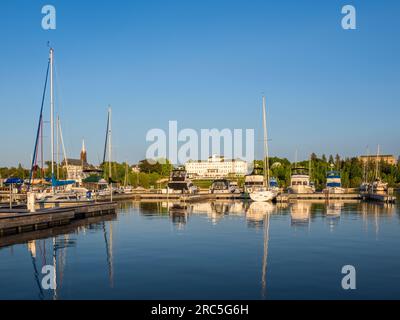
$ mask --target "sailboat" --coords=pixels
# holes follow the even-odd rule
[[[58,152],[60,138],[63,149],[64,157],[66,160],[66,154],[62,136],[61,125],[59,118],[57,118],[57,177],[55,174],[55,143],[54,90],[53,80],[54,78],[54,49],[50,48],[45,84],[43,93],[38,128],[35,142],[34,155],[32,159],[32,163],[29,182],[29,189],[32,184],[32,179],[37,168],[37,158],[39,149],[38,146],[40,141],[42,145],[42,163],[43,161],[43,114],[44,104],[47,88],[47,82],[50,75],[50,111],[51,141],[50,145],[51,151],[51,177],[45,180],[51,185],[51,189],[43,190],[35,196],[39,203],[71,202],[86,202],[87,200],[86,195],[78,194],[72,191],[67,191],[62,188],[75,184],[76,180],[59,180],[59,165],[58,160],[59,152]]]
[[[388,188],[388,183],[386,183],[381,180],[379,168],[379,160],[380,150],[380,146],[378,145],[377,155],[376,159],[375,178],[371,185],[371,192],[374,193],[379,193],[386,192]]]
[[[107,179],[108,179],[107,183],[103,184],[108,186],[107,187],[98,191],[98,196],[108,198],[109,196],[111,203],[113,200],[113,194],[119,192],[113,185],[114,181],[112,179],[112,110],[110,105],[108,109],[107,123],[105,143],[104,147],[103,164],[105,169],[106,163],[108,161],[108,175]],[[106,158],[108,152],[108,160]],[[104,176],[104,181],[106,178]]]
[[[368,191],[370,188],[370,184],[368,181],[368,177],[369,159],[369,149],[367,146],[367,158],[364,162],[363,160],[363,181],[360,186],[359,189],[360,192],[368,192]]]
[[[251,199],[256,202],[264,202],[271,201],[275,199],[278,193],[275,189],[271,189],[270,185],[269,172],[269,165],[268,142],[268,137],[266,119],[266,105],[265,96],[263,96],[263,119],[264,141],[264,181],[263,186],[255,188],[253,188],[249,195]]]

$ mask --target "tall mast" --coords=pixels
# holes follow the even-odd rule
[[[113,199],[113,192],[112,173],[112,163],[111,165],[112,157],[112,110],[110,105],[109,107],[109,130],[108,134],[109,150],[109,174],[110,192],[110,200],[112,203]]]
[[[378,144],[377,150],[376,165],[375,178],[378,179],[379,179],[379,161],[378,161],[380,153],[380,145]]]
[[[41,178],[43,181],[45,176],[44,161],[44,156],[43,139],[43,118],[41,115],[40,124],[40,138],[41,162]]]
[[[367,183],[368,181],[368,174],[369,158],[369,148],[367,145],[366,149],[367,147],[367,157],[366,162],[365,160],[363,164],[364,174],[363,172],[364,176],[364,183]]]
[[[125,188],[127,186],[128,174],[128,163],[126,161],[125,175],[124,184]]]
[[[52,179],[54,176],[54,97],[53,78],[53,74],[54,56],[54,52],[53,48],[50,48],[50,104],[51,110],[50,114],[51,134],[51,169]],[[52,189],[54,192],[54,188],[52,185]]]
[[[109,157],[109,176],[110,180],[112,176],[112,167],[111,163],[112,159],[112,122],[112,111],[110,106],[109,109],[109,126],[108,137]]]
[[[63,152],[64,162],[67,172],[66,178],[69,179],[68,172],[69,172],[68,167],[68,161],[65,147],[63,137],[61,123],[59,120],[59,128],[60,140],[62,147]]]
[[[263,119],[264,139],[264,177],[267,187],[269,187],[269,159],[268,140],[267,126],[266,117],[266,100],[264,95],[263,97]]]
[[[59,133],[60,127],[60,121],[59,116],[57,116],[56,129],[56,163],[57,181],[60,177],[59,176],[59,155],[60,155],[59,151],[59,147],[60,131]]]

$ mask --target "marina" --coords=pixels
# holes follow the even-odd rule
[[[75,220],[115,213],[116,203],[110,203],[110,197],[104,197],[96,202],[91,204],[71,205],[71,203],[55,203],[47,202],[54,208],[42,208],[34,212],[29,212],[26,207],[20,205],[13,209],[6,209],[4,204],[0,210],[0,237],[9,234],[33,231],[68,224]],[[125,201],[129,200],[144,201],[177,201],[181,203],[190,203],[220,200],[242,200],[249,201],[250,197],[246,194],[224,193],[212,193],[182,194],[174,193],[170,194],[156,193],[133,194],[117,195],[112,197],[114,201]],[[396,199],[394,195],[362,193],[336,193],[330,194],[325,192],[323,193],[285,193],[279,194],[276,198],[276,202],[281,203],[288,203],[299,200],[305,200],[314,201],[319,200],[327,202],[338,200],[345,201],[355,200],[360,201],[370,201],[386,203],[395,203]]]
[[[16,209],[12,210],[2,209],[0,211],[0,237],[7,235],[38,230],[68,224],[75,220],[115,213],[117,205],[116,203],[106,203],[102,204],[95,204],[75,206],[70,206],[47,209],[40,209],[33,213],[26,210]]]
[[[4,236],[0,238],[0,283],[0,298],[15,299],[102,299],[106,297],[113,299],[160,299],[167,296],[171,299],[280,299],[284,298],[303,299],[349,299],[349,293],[340,288],[340,269],[350,259],[361,271],[359,277],[360,289],[351,294],[352,299],[397,298],[400,280],[388,271],[399,266],[399,209],[397,205],[354,200],[344,201],[299,200],[288,203],[271,204],[237,200],[211,200],[183,204],[178,201],[119,201],[115,214],[73,220],[68,224],[40,230]],[[43,265],[48,263],[56,267],[57,290],[42,291],[35,281]],[[15,271],[19,276],[11,281],[10,277]]]
[[[251,300],[394,300],[400,298],[400,174],[398,86],[399,62],[400,4],[393,1],[383,5],[367,0],[351,4],[289,1],[184,1],[104,1],[100,3],[59,1],[50,4],[4,0],[0,22],[4,32],[0,79],[2,113],[0,157],[0,300],[47,300],[136,301],[125,304],[133,318],[248,318],[258,314]],[[262,304],[256,303],[266,317],[270,310]]]

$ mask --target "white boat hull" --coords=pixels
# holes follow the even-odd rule
[[[289,193],[300,194],[306,194],[315,193],[315,189],[311,186],[307,185],[292,185],[292,186],[288,188]]]
[[[255,191],[249,194],[250,197],[252,201],[259,202],[267,202],[272,201],[276,198],[277,194],[277,193],[271,190],[262,190],[258,191]]]
[[[324,189],[324,192],[330,194],[343,194],[345,193],[345,189],[340,187],[331,187]]]

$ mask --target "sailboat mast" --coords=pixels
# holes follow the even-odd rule
[[[109,177],[111,180],[112,176],[112,163],[111,165],[112,157],[112,120],[112,111],[110,106],[109,109],[109,126],[108,137],[109,157]]]
[[[43,181],[45,176],[44,161],[44,156],[43,139],[43,118],[41,115],[40,124],[40,141],[41,159],[41,178]]]
[[[54,56],[54,52],[53,48],[50,48],[50,114],[51,134],[51,173],[53,178],[54,176],[54,97],[53,78],[53,74]],[[54,192],[54,188],[52,185],[52,189]]]
[[[363,179],[365,184],[368,182],[368,168],[367,170],[369,163],[369,148],[367,145],[367,158],[365,162],[364,160],[363,167],[363,172],[364,170],[363,175],[364,175]]]
[[[266,117],[266,100],[264,95],[263,98],[263,119],[264,139],[264,177],[267,187],[269,187],[269,179],[270,181],[269,174],[269,159],[268,140],[267,126]]]
[[[56,164],[57,180],[61,179],[60,178],[59,173],[59,158],[60,152],[59,154],[59,149],[60,131],[59,133],[60,127],[60,121],[59,116],[57,116],[56,131]]]
[[[109,130],[108,134],[109,150],[109,174],[110,192],[110,200],[112,203],[113,199],[113,192],[112,173],[112,163],[111,165],[112,157],[112,111],[110,106],[109,108]]]
[[[124,184],[125,188],[127,186],[128,174],[128,163],[126,161],[125,175]]]
[[[376,165],[375,178],[378,179],[379,179],[379,161],[378,161],[380,153],[380,145],[378,144],[377,150]]]
[[[60,141],[62,146],[64,160],[65,166],[67,171],[66,178],[69,179],[68,172],[69,174],[68,165],[68,161],[65,147],[63,137],[61,123],[59,120]]]

